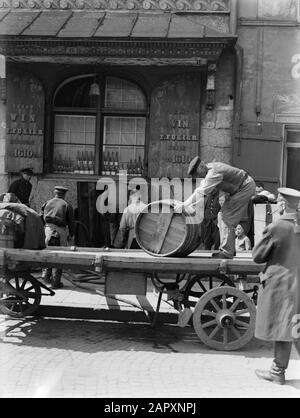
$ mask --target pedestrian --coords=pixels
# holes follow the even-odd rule
[[[218,249],[220,244],[220,235],[218,225],[218,214],[221,208],[219,200],[219,192],[216,188],[212,193],[208,195],[205,199],[204,218],[201,224],[200,231],[200,242],[203,243],[204,249],[207,250]]]
[[[47,246],[67,246],[70,239],[74,236],[75,228],[74,214],[72,206],[66,202],[65,197],[68,189],[62,186],[55,186],[54,193],[54,197],[45,203],[42,207],[42,215],[45,225],[45,241]],[[61,281],[62,269],[54,268],[45,268],[42,277],[46,283],[51,285],[55,289],[62,288],[63,284]]]
[[[120,222],[119,231],[119,238],[120,242],[119,247],[129,249],[139,249],[140,247],[136,240],[135,227],[136,221],[139,214],[147,205],[141,200],[141,192],[134,187],[130,190],[129,205],[125,208]]]
[[[250,240],[245,233],[243,226],[240,223],[236,228],[236,233],[235,246],[236,252],[241,252],[251,250],[252,246]],[[238,284],[238,288],[243,291],[244,291],[248,288],[247,281],[247,275],[242,273],[239,274],[234,277]]]
[[[30,181],[33,174],[33,170],[30,168],[25,168],[20,171],[20,178],[12,182],[9,187],[8,192],[9,193],[13,193],[16,195],[20,202],[28,206],[29,206],[29,200],[32,189],[32,185]]]
[[[269,370],[255,370],[256,375],[260,378],[281,385],[285,384],[285,371],[288,366],[293,341],[300,356],[300,329],[296,327],[296,321],[300,313],[300,239],[299,214],[300,191],[289,188],[279,188],[278,191],[285,202],[285,213],[276,221],[268,225],[263,232],[263,236],[253,249],[253,260],[257,263],[267,263],[261,278],[261,286],[258,296],[257,313],[255,331],[256,338],[274,343],[274,359]]]
[[[251,244],[250,240],[245,233],[244,228],[243,229],[242,225],[238,224],[236,228],[236,235],[235,244],[236,252],[251,250]]]
[[[221,162],[214,162],[206,164],[197,155],[190,163],[188,170],[188,174],[194,177],[204,178],[201,183],[187,200],[174,206],[176,211],[184,210],[188,212],[191,206],[210,194],[216,189],[223,193],[226,193],[226,197],[219,213],[220,247],[218,252],[211,255],[216,258],[232,258],[235,254],[235,228],[239,223],[246,209],[251,198],[255,193],[255,183],[251,176],[246,171]]]

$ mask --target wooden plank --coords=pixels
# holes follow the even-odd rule
[[[157,225],[157,226],[152,236],[152,246],[149,246],[150,251],[159,254],[162,247],[164,242],[171,222],[173,215],[173,213],[163,213],[158,216]]]
[[[76,270],[82,268],[93,268],[97,267],[96,258],[101,260],[101,268],[108,271],[126,271],[151,273],[156,272],[198,273],[209,273],[214,274],[221,271],[225,271],[229,274],[236,274],[240,273],[257,274],[264,269],[264,265],[259,265],[253,262],[252,258],[248,257],[225,260],[220,260],[205,256],[203,257],[197,255],[190,257],[181,258],[163,257],[159,258],[137,251],[124,253],[118,252],[110,252],[100,251],[96,253],[87,251],[83,252],[46,250],[39,251],[31,250],[5,249],[4,254],[4,264],[8,263],[23,262],[29,266],[53,266]]]

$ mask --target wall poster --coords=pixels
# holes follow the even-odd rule
[[[199,73],[185,73],[161,82],[155,89],[151,98],[150,129],[150,140],[148,158],[148,173],[149,177],[167,177],[172,178],[177,177],[182,178],[187,177],[187,170],[189,163],[194,156],[199,155],[200,127],[201,85],[201,77]]]
[[[7,172],[13,173],[17,173],[23,168],[28,167],[32,168],[35,174],[43,173],[43,155],[44,133],[44,112],[45,100],[43,87],[39,80],[29,74],[20,73],[11,71],[8,75],[7,84],[6,135],[6,153],[5,168]]]

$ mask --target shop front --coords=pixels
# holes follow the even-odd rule
[[[157,1],[111,2],[46,2],[36,1],[7,2],[1,6],[0,51],[6,58],[6,88],[2,95],[1,112],[6,124],[2,145],[6,174],[2,176],[4,185],[12,181],[22,167],[33,167],[34,173],[31,206],[38,211],[44,202],[52,196],[54,185],[59,184],[69,187],[68,199],[75,209],[78,222],[77,244],[95,246],[112,245],[120,216],[119,192],[116,196],[115,213],[100,213],[97,201],[104,189],[105,179],[114,182],[118,190],[126,175],[126,182],[143,180],[148,185],[154,179],[161,181],[184,180],[190,160],[197,154],[207,161],[214,159],[231,162],[231,151],[235,73],[235,37],[231,30],[231,13],[228,2],[161,2]]]

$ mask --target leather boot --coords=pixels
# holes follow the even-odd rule
[[[285,383],[285,371],[283,368],[279,368],[273,361],[273,363],[270,370],[255,370],[255,374],[256,374],[258,378],[272,382],[280,385],[284,385]]]

